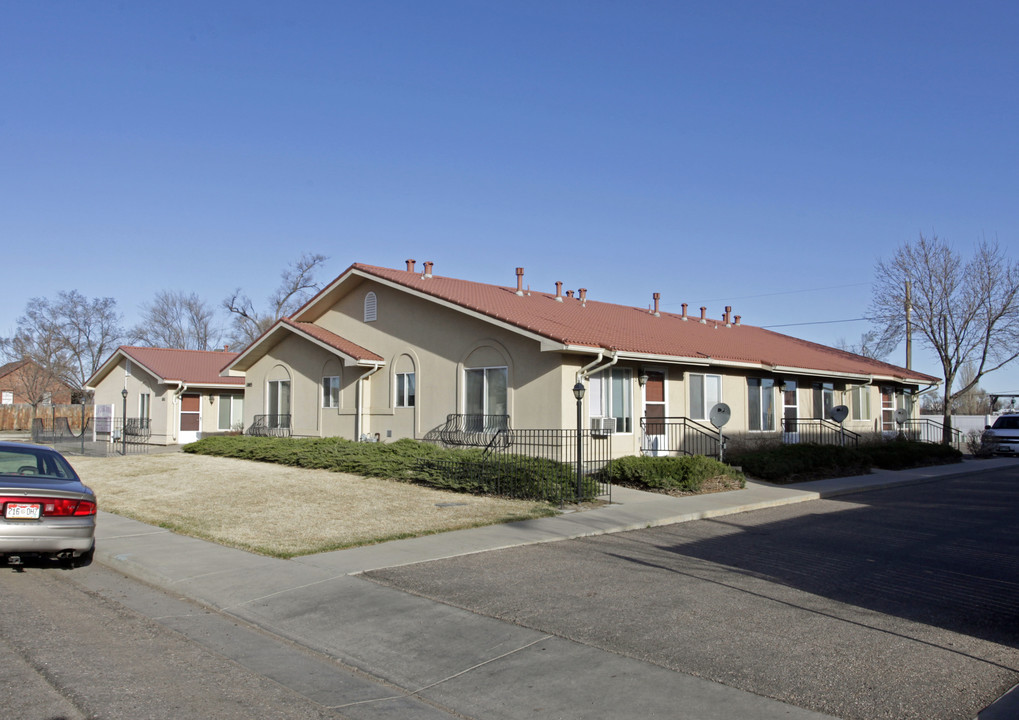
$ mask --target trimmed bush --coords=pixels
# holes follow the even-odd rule
[[[202,439],[183,448],[185,452],[243,459],[418,483],[441,489],[467,493],[500,495],[557,502],[573,502],[577,497],[575,469],[570,465],[550,460],[517,455],[485,455],[481,449],[451,450],[409,439],[402,439],[392,443],[364,443],[335,438],[273,438],[242,436],[217,436]],[[598,493],[597,480],[583,478],[580,497],[595,497]]]
[[[870,460],[856,449],[837,446],[801,443],[784,445],[755,451],[727,454],[727,460],[732,464],[741,466],[745,472],[755,477],[774,483],[787,483],[833,477],[867,474],[871,465]]]
[[[729,477],[741,487],[746,483],[742,473],[727,465],[705,456],[656,457],[648,456],[627,456],[613,461],[601,474],[602,480],[615,484],[642,489],[684,491],[695,493],[700,491],[705,481],[720,476]]]
[[[890,442],[871,444],[859,447],[859,451],[866,456],[874,467],[890,470],[896,470],[935,465],[962,462],[962,452],[952,447],[940,444],[924,443],[902,440],[896,440]]]

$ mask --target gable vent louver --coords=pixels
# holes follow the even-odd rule
[[[377,319],[377,298],[375,292],[368,292],[365,297],[364,302],[364,322],[375,322]]]

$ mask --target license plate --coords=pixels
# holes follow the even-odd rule
[[[41,507],[39,503],[7,503],[5,511],[5,519],[38,519],[41,515]]]

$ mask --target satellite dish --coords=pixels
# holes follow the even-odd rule
[[[848,407],[844,405],[838,405],[829,409],[828,413],[828,417],[832,420],[840,424],[847,418],[849,411]]]
[[[710,409],[709,417],[711,424],[715,427],[720,429],[730,420],[731,414],[730,407],[724,403],[717,403]]]
[[[904,424],[909,418],[909,411],[904,408],[900,408],[895,410],[894,414],[894,418],[896,422],[900,425]]]

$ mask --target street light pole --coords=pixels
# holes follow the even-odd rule
[[[582,406],[582,402],[585,392],[585,388],[582,382],[578,381],[573,388],[573,394],[576,399],[577,413],[576,427],[577,431],[577,458],[576,481],[576,501],[579,502],[581,497],[582,479],[583,445],[582,428],[583,430]]]
[[[126,445],[127,423],[127,403],[128,391],[126,387],[122,391],[123,404],[122,427],[122,455],[126,456]]]

